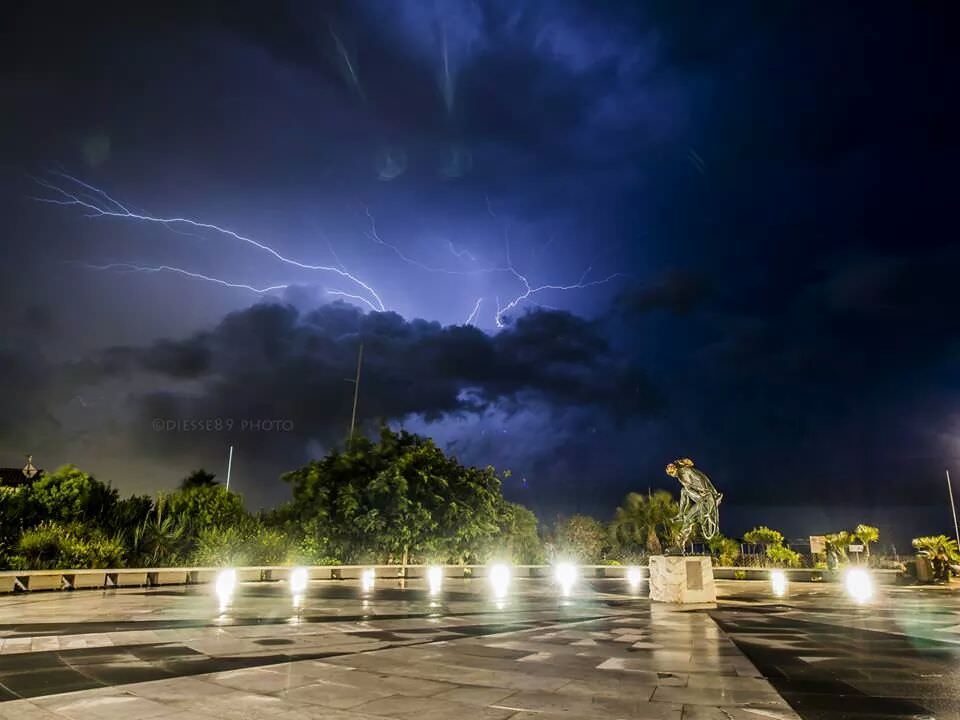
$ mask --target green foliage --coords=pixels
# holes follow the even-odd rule
[[[116,490],[96,480],[73,465],[64,465],[53,473],[42,477],[30,486],[30,492],[43,519],[67,522],[95,521],[107,516],[118,501],[118,494]]]
[[[164,496],[159,496],[155,506],[146,519],[134,529],[130,542],[130,562],[135,566],[158,567],[171,566],[185,559],[189,553],[193,542],[190,524],[181,517],[171,513]]]
[[[716,557],[720,566],[731,566],[735,564],[741,553],[740,543],[733,539],[717,534],[709,541],[708,545],[712,555]]]
[[[545,562],[545,549],[538,532],[538,520],[534,513],[522,505],[501,500],[498,516],[499,531],[495,536],[493,549],[487,552],[482,561],[494,557],[502,558],[517,564],[539,564]]]
[[[196,470],[181,480],[179,487],[180,490],[187,490],[199,487],[213,487],[218,485],[215,479],[215,474],[209,472],[202,468]]]
[[[765,526],[757,526],[743,535],[744,541],[751,544],[768,546],[769,545],[782,545],[784,540],[783,534],[778,531],[769,528]]]
[[[960,562],[960,552],[958,548],[957,541],[944,535],[918,537],[912,540],[913,547],[917,550],[918,555],[925,558],[930,562],[934,578],[937,582],[945,582],[949,580],[950,574],[950,564]]]
[[[827,560],[827,566],[830,568],[835,568],[848,562],[848,557],[847,550],[849,545],[854,539],[853,535],[847,531],[839,531],[839,532],[826,535],[825,540]]]
[[[799,553],[783,545],[775,545],[771,544],[766,546],[766,556],[778,566],[795,568],[801,566],[802,562],[802,558]]]
[[[125,549],[120,542],[110,539],[101,531],[84,527],[81,523],[65,523],[48,521],[24,532],[17,543],[16,552],[10,559],[11,565],[18,569],[56,569],[111,568],[121,565]]]
[[[570,559],[587,564],[597,564],[602,560],[604,550],[607,546],[608,535],[602,523],[590,516],[578,514],[562,520],[557,525],[555,531],[555,539],[559,556],[565,559]]]
[[[283,477],[293,489],[293,515],[302,523],[316,521],[318,551],[346,560],[374,560],[401,563],[417,560],[464,562],[476,559],[476,550],[500,530],[498,511],[501,507],[500,482],[493,469],[465,467],[443,453],[432,441],[403,431],[396,433],[384,427],[376,444],[365,438],[356,438],[345,452],[335,452]]]
[[[195,486],[166,495],[163,499],[170,514],[178,517],[181,523],[191,525],[195,528],[222,527],[244,523],[250,517],[243,506],[242,499],[238,494],[227,491],[224,487],[215,484]]]
[[[7,555],[12,551],[24,529],[37,523],[41,517],[40,510],[31,492],[30,487],[21,485],[16,487],[0,486],[0,553]]]
[[[248,556],[247,539],[244,532],[236,526],[217,527],[212,526],[200,529],[197,534],[195,546],[189,558],[190,564],[202,566],[225,566],[253,564]]]
[[[663,551],[663,547],[675,544],[678,528],[674,519],[678,513],[678,506],[672,495],[668,491],[659,490],[652,494],[628,493],[621,506],[617,508],[609,529],[611,541],[622,557],[633,557],[649,554],[658,554]]]

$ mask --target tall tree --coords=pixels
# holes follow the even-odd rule
[[[477,549],[498,532],[502,498],[499,479],[492,468],[466,467],[444,453],[430,440],[404,431],[396,432],[384,427],[376,444],[365,438],[356,438],[344,452],[335,452],[283,477],[293,487],[292,513],[324,534],[329,554],[346,559],[376,559],[406,564],[412,559],[463,562],[474,557]]]
[[[555,530],[555,536],[557,548],[561,554],[577,561],[590,564],[601,562],[607,543],[607,534],[602,523],[590,516],[579,514],[559,521]]]
[[[197,487],[214,487],[218,485],[215,479],[216,475],[201,468],[194,471],[182,479],[179,485],[180,490],[188,490]]]

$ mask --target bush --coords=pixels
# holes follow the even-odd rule
[[[766,549],[766,554],[768,558],[779,565],[796,568],[801,566],[802,559],[799,553],[783,545],[768,545]]]
[[[717,558],[719,566],[731,566],[735,564],[740,555],[740,545],[737,541],[718,534],[711,539],[708,544],[711,552]]]
[[[170,514],[179,518],[181,522],[192,525],[196,528],[223,527],[240,525],[247,521],[249,517],[243,506],[242,499],[238,494],[230,492],[220,485],[197,486],[165,495],[163,499]]]
[[[267,528],[260,524],[250,522],[243,526],[211,527],[202,529],[197,535],[195,547],[189,558],[193,564],[209,566],[253,565],[276,565],[288,562],[291,557],[291,544],[286,534],[278,530]]]
[[[223,566],[244,565],[248,564],[247,553],[242,532],[235,525],[226,527],[209,527],[201,529],[197,535],[194,549],[189,558],[191,564],[203,566]]]
[[[43,476],[30,486],[30,493],[36,503],[43,518],[67,522],[82,521],[101,521],[108,516],[118,500],[118,492],[72,465],[64,465],[52,474]]]
[[[99,530],[86,528],[77,522],[68,524],[48,521],[24,532],[16,546],[15,553],[10,559],[10,565],[16,569],[57,569],[114,568],[122,566],[124,547],[119,541],[108,538]]]
[[[778,531],[769,528],[765,526],[758,526],[744,534],[743,538],[745,542],[756,545],[782,545],[784,538],[783,534]]]

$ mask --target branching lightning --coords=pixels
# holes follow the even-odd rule
[[[242,283],[235,283],[201,273],[170,265],[147,266],[124,262],[100,265],[81,263],[82,266],[92,270],[103,271],[115,270],[146,273],[171,272],[195,279],[199,279],[226,287],[246,290],[259,294],[264,294],[289,288],[290,284],[280,284],[263,287],[257,287]]]
[[[382,311],[386,308],[379,295],[370,285],[340,267],[305,263],[284,255],[274,248],[235,231],[210,223],[184,217],[160,217],[142,213],[133,212],[103,191],[64,173],[54,172],[53,174],[95,194],[91,195],[59,186],[42,178],[34,178],[36,183],[59,197],[33,197],[34,201],[65,206],[78,206],[88,211],[87,217],[111,217],[162,225],[166,227],[185,226],[207,231],[215,232],[253,246],[284,263],[301,269],[334,273],[354,283],[366,291],[373,300],[376,309]],[[98,195],[102,200],[96,201]]]
[[[78,263],[83,267],[97,271],[109,271],[113,270],[146,273],[155,273],[168,272],[230,288],[246,290],[261,295],[288,289],[292,284],[287,283],[258,287],[247,284],[228,281],[221,278],[185,269],[180,267],[167,265],[147,266],[124,262],[99,265],[87,263]],[[367,305],[370,309],[375,311],[379,309],[368,298],[336,289],[324,288],[324,292],[329,295],[348,298]]]
[[[323,288],[327,294],[361,303],[374,311],[385,311],[386,307],[377,291],[369,284],[346,269],[328,242],[335,265],[307,263],[285,255],[275,248],[231,229],[189,217],[152,215],[145,211],[132,209],[103,190],[64,172],[54,171],[48,174],[57,179],[33,178],[37,185],[50,193],[45,196],[31,198],[37,202],[81,208],[87,218],[115,218],[143,223],[160,225],[173,232],[205,239],[211,232],[253,247],[286,265],[299,269],[333,274],[348,281],[360,289],[357,293],[335,288]],[[507,275],[519,284],[519,292],[502,304],[500,295],[496,295],[496,309],[493,319],[497,328],[505,327],[505,315],[523,303],[534,302],[536,296],[549,291],[568,292],[603,285],[625,275],[615,272],[600,279],[588,280],[593,266],[587,267],[576,282],[565,284],[553,282],[538,284],[531,282],[528,273],[518,270],[512,259],[507,223],[495,213],[490,199],[486,197],[486,210],[492,218],[503,225],[505,264],[484,266],[468,249],[459,249],[449,240],[446,249],[458,260],[481,266],[457,269],[428,264],[409,256],[398,246],[383,239],[378,230],[376,219],[368,207],[364,210],[370,226],[364,233],[370,241],[387,249],[406,264],[426,272],[460,276],[491,274]],[[88,268],[100,271],[123,271],[147,273],[172,273],[225,287],[239,289],[262,295],[287,289],[294,284],[289,282],[262,287],[209,275],[173,265],[150,265],[131,262],[121,262],[102,265],[84,264]],[[483,297],[477,299],[464,324],[471,325],[477,321]]]

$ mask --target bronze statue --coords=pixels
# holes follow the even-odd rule
[[[719,529],[718,507],[723,495],[717,491],[706,474],[696,469],[692,460],[684,457],[666,465],[666,473],[679,481],[682,486],[679,507],[679,513],[675,519],[680,523],[679,545],[682,552],[690,537],[698,526],[704,539],[709,540],[715,536]]]

